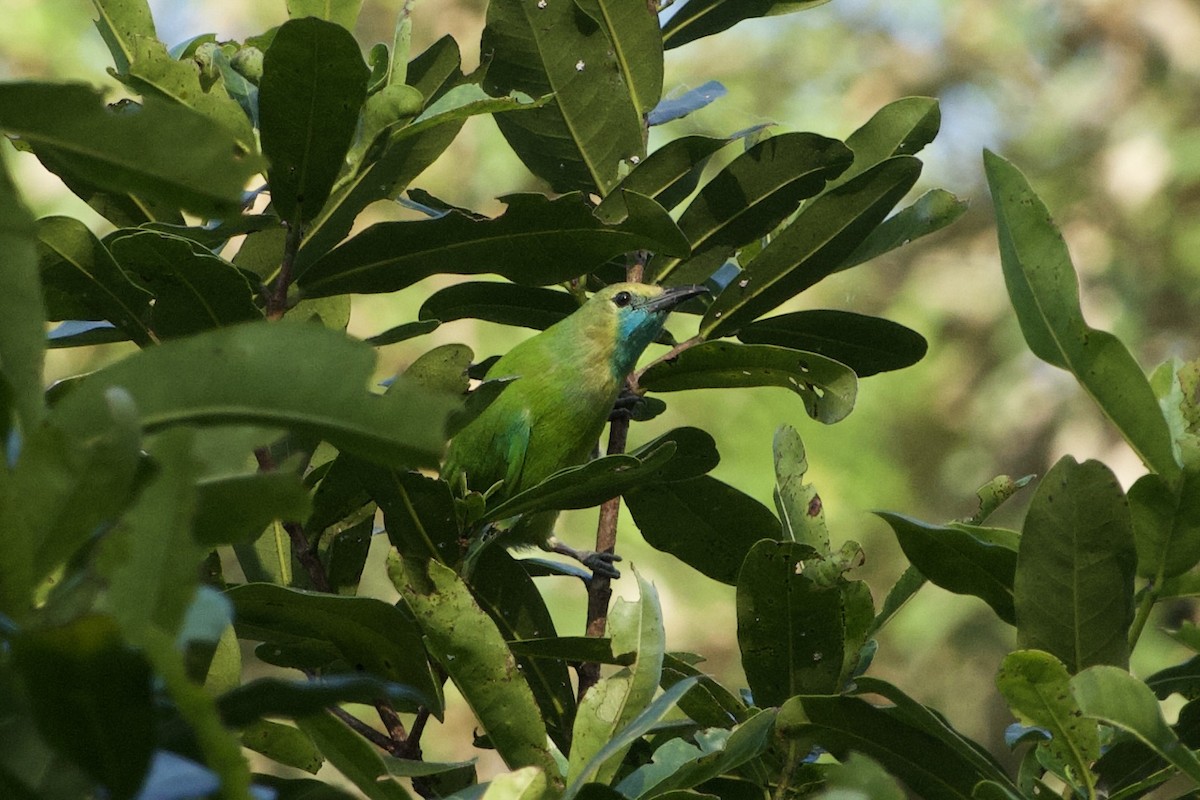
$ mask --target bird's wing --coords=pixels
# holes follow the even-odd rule
[[[504,478],[503,495],[510,496],[525,487],[521,487],[521,478],[524,468],[528,452],[531,432],[531,423],[529,411],[525,409],[513,419],[504,434],[506,442],[505,460],[507,467]]]

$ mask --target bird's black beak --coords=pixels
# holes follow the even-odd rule
[[[683,285],[666,288],[662,294],[641,304],[641,309],[652,312],[669,311],[689,299],[696,296],[709,293],[709,289],[701,285]]]

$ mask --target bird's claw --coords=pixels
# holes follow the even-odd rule
[[[592,570],[593,577],[605,577],[611,579],[616,579],[620,577],[620,571],[615,567],[613,562],[623,560],[620,556],[614,553],[587,551],[580,551],[578,560],[585,566]]]

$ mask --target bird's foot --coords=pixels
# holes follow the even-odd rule
[[[630,419],[634,418],[637,407],[643,401],[643,397],[639,394],[632,391],[627,386],[622,388],[621,392],[614,403],[614,405],[609,414],[609,422],[621,419]]]
[[[594,577],[603,577],[611,579],[620,578],[620,571],[614,566],[614,562],[623,560],[620,556],[609,552],[583,551],[577,550],[563,543],[555,538],[550,541],[548,549],[553,552],[573,558],[592,571]]]

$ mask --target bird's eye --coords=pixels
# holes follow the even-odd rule
[[[613,296],[613,302],[618,307],[626,307],[632,302],[632,295],[626,291],[621,291]]]

